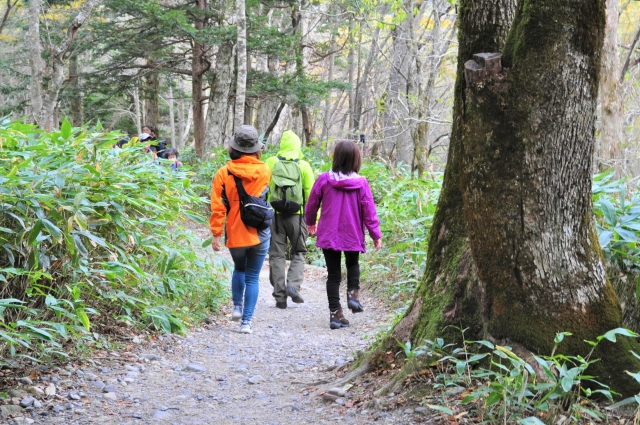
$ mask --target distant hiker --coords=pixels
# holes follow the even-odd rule
[[[172,170],[177,171],[180,166],[182,166],[182,163],[178,160],[178,156],[179,154],[177,149],[173,148],[170,148],[165,151],[166,159],[173,161],[174,162],[170,165],[172,169]]]
[[[358,146],[350,141],[341,141],[335,147],[332,167],[331,171],[321,174],[312,189],[306,208],[306,224],[311,235],[317,234],[316,246],[322,248],[326,263],[328,275],[327,280],[327,291],[330,313],[330,329],[336,329],[349,326],[349,322],[344,316],[340,301],[339,291],[341,280],[341,256],[344,251],[347,271],[347,304],[352,313],[363,312],[363,307],[359,301],[360,270],[358,261],[360,252],[366,252],[365,243],[365,226],[373,240],[375,249],[379,250],[382,245],[381,234],[375,205],[369,185],[365,178],[357,174],[361,166],[361,156]],[[319,222],[316,226],[317,211],[322,206]]]
[[[122,148],[123,148],[125,144],[129,143],[130,139],[128,135],[126,135],[118,141],[113,147]]]
[[[148,153],[150,152],[154,162],[157,158],[157,147],[152,143],[155,139],[151,134],[144,132],[138,136],[138,141],[146,144],[143,148],[143,153]]]
[[[228,152],[231,160],[217,172],[213,180],[213,188],[211,196],[211,209],[210,226],[213,236],[212,246],[214,251],[221,251],[221,238],[224,230],[226,243],[234,263],[234,269],[232,277],[232,295],[234,307],[232,314],[232,321],[241,321],[240,333],[252,333],[251,322],[259,292],[259,275],[270,244],[270,222],[264,222],[256,228],[245,224],[248,203],[239,201],[246,199],[246,195],[257,197],[250,204],[268,206],[265,200],[271,174],[269,168],[260,159],[262,144],[258,139],[258,134],[254,126],[242,125],[230,140]]]
[[[155,128],[147,125],[142,128],[143,133],[149,134],[151,136],[151,140],[156,142],[150,145],[149,149],[157,154],[154,155],[161,158],[166,159],[166,152],[165,154],[166,146],[166,142],[164,139],[160,139]]]
[[[276,213],[271,229],[271,245],[269,250],[270,272],[270,281],[273,287],[273,296],[276,301],[276,307],[282,309],[287,308],[287,296],[291,297],[293,303],[304,303],[303,298],[299,294],[302,282],[308,232],[303,218],[306,201],[309,197],[314,181],[314,174],[308,162],[302,160],[303,156],[300,139],[293,131],[289,130],[282,135],[279,151],[276,156],[267,159],[266,163],[271,170],[271,177],[269,195],[269,200]],[[288,274],[285,274],[287,245],[287,239],[291,245],[291,258]]]

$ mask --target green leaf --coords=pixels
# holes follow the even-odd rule
[[[429,405],[428,403],[427,407],[431,408],[430,409],[438,411],[444,413],[448,415],[453,415],[453,411],[449,408],[444,406],[436,405]]]
[[[88,316],[83,308],[77,308],[75,311],[80,321],[87,331],[90,331],[90,321],[88,317]]]
[[[625,242],[636,242],[637,240],[636,234],[634,232],[624,229],[620,226],[616,226],[614,229],[615,233],[619,235]]]
[[[44,226],[52,237],[54,237],[52,238],[58,242],[60,242],[61,241],[62,231],[55,225],[50,221],[46,219],[42,219]]]
[[[35,245],[35,244],[40,233],[43,227],[43,221],[39,219],[34,223],[34,224],[29,234],[28,240],[28,244],[31,245]]]
[[[599,339],[597,340],[606,339],[612,342],[616,342],[616,335],[621,335],[635,338],[639,336],[638,334],[630,330],[623,328],[617,328],[607,332],[603,335],[597,338]]]
[[[211,245],[212,243],[213,237],[211,237],[202,242],[202,247],[205,248]],[[640,276],[638,280],[640,283]]]
[[[539,419],[535,417],[530,417],[518,420],[518,424],[527,425],[545,425],[544,422]]]
[[[74,216],[74,219],[78,226],[81,230],[87,230],[87,218],[81,211],[77,211]]]
[[[500,392],[492,392],[487,398],[485,402],[485,407],[488,407],[493,405],[501,401],[503,397],[502,393]]]
[[[617,222],[617,216],[615,208],[606,198],[602,197],[600,200],[600,204],[605,218],[608,224],[612,226],[615,226]]]
[[[71,135],[72,131],[72,127],[69,121],[65,118],[61,126],[61,134],[64,139],[68,140]]]

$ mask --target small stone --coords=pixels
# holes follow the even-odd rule
[[[106,385],[102,388],[102,392],[105,393],[115,392],[117,389],[115,385],[111,384],[107,385]]]
[[[138,367],[129,365],[125,365],[125,370],[130,371],[138,372],[139,371]]]
[[[236,371],[241,372],[246,372],[247,370],[247,366],[244,364],[239,365],[236,369]]]
[[[324,408],[319,408],[315,410],[316,414],[317,412],[318,414],[323,412],[324,410]]]
[[[138,419],[142,419],[144,417],[140,414],[134,413],[133,415],[132,413],[132,418]]]
[[[101,381],[93,381],[91,385],[99,390],[102,390],[105,386],[105,384]]]
[[[45,391],[40,388],[35,386],[33,386],[29,388],[29,392],[34,395],[40,396],[46,394],[43,392]]]
[[[21,400],[19,405],[24,408],[31,406],[34,403],[35,399],[34,397],[28,396]]]
[[[111,370],[107,367],[102,367],[101,370],[102,373],[109,373],[110,371]]]
[[[414,413],[414,409],[408,408],[409,409],[405,409],[404,412],[406,414],[412,414]]]
[[[103,396],[104,399],[112,401],[117,401],[118,397],[117,396],[114,392],[107,392],[109,393],[105,393]]]
[[[344,389],[335,387],[328,390],[327,393],[334,395],[338,397],[343,397],[346,395],[346,391]]]
[[[128,384],[131,384],[135,382],[135,380],[134,379],[130,377],[125,377],[123,381]]]
[[[33,419],[24,417],[16,417],[18,418],[13,418],[13,420],[16,425],[19,424],[32,424],[36,422]]]
[[[165,411],[159,410],[160,411],[156,411],[154,415],[154,418],[159,419],[165,419],[170,417],[170,413],[169,413]]]
[[[339,397],[332,394],[326,393],[321,397],[326,401],[335,402]]]
[[[91,373],[85,373],[85,379],[92,381],[96,381],[98,378],[95,374]]]
[[[2,405],[4,406],[0,406],[0,414],[3,418],[7,418],[8,416],[16,414],[21,412],[23,408],[18,405]]]
[[[76,393],[72,392],[68,394],[68,398],[71,400],[80,400],[80,396]]]
[[[72,403],[69,402],[65,404],[65,409],[68,410],[72,410],[73,408],[73,407]]]
[[[127,371],[126,374],[126,376],[133,377],[137,377],[139,376],[139,372]]]
[[[74,410],[74,413],[78,415],[82,415],[86,413],[86,410],[82,409],[78,409]]]
[[[465,390],[465,388],[457,386],[453,387],[450,387],[446,389],[446,393],[449,395],[453,396],[458,395],[464,392]]]
[[[344,400],[341,398],[337,398],[335,401],[336,404],[340,405],[344,405]]]
[[[64,410],[63,407],[56,405],[53,409],[54,413],[59,413],[63,411]]]
[[[36,400],[38,399],[34,400],[33,405],[34,408],[40,408],[42,407],[42,403],[38,400]]]
[[[52,383],[50,383],[45,389],[44,391],[47,396],[51,397],[56,395],[56,388],[54,384]]]
[[[417,407],[414,409],[416,413],[423,413],[427,411],[427,408],[425,407],[419,406],[421,407]]]
[[[33,381],[28,377],[23,377],[18,379],[18,382],[29,385],[33,385]]]
[[[202,373],[206,372],[206,368],[205,368],[202,366],[195,364],[190,364],[185,367],[186,372],[187,371],[190,371],[195,372]]]
[[[16,398],[14,397],[22,398],[28,395],[29,394],[25,391],[21,389],[13,388],[15,389],[9,389],[7,392],[8,396],[11,398]]]
[[[85,375],[83,371],[79,370],[77,370],[76,373],[77,376],[80,377],[84,377],[84,375]]]
[[[145,359],[149,361],[155,361],[160,360],[160,357],[158,355],[152,354],[143,354],[139,356],[141,359]]]
[[[251,384],[257,384],[264,381],[264,379],[262,376],[258,375],[251,377],[248,379],[248,383]]]

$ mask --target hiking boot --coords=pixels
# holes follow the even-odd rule
[[[358,299],[358,289],[354,289],[356,290],[347,291],[347,301],[348,307],[352,312],[353,313],[357,313],[365,311],[363,307],[360,303]]]
[[[287,295],[291,297],[292,301],[295,303],[304,303],[304,301],[301,297],[296,289],[291,286],[287,286]]]
[[[276,301],[276,308],[281,309],[286,309],[287,307],[287,301],[281,301],[283,302]]]
[[[242,313],[243,309],[242,306],[234,306],[231,318],[232,321],[240,321],[240,320],[242,317]]]
[[[253,333],[252,332],[252,330],[251,321],[249,321],[244,320],[241,324],[240,333],[249,334]]]
[[[330,328],[333,329],[337,329],[345,327],[349,327],[349,321],[344,317],[342,308],[341,308],[336,311],[331,313],[330,314]]]

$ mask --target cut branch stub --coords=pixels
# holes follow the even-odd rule
[[[465,62],[465,78],[467,85],[482,83],[484,80],[501,72],[502,70],[501,60],[502,56],[500,53],[480,53],[472,55],[474,59]]]

